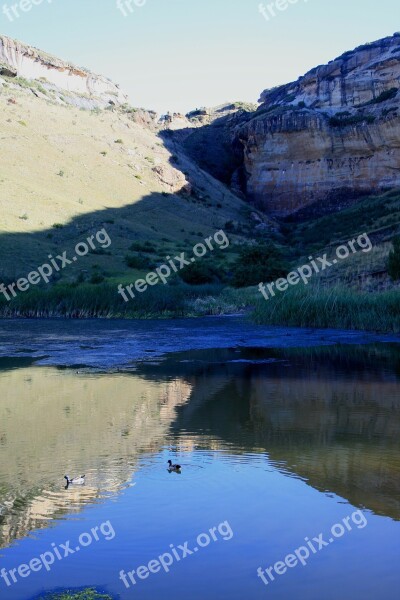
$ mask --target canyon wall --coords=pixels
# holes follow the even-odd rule
[[[262,93],[258,110],[233,132],[233,141],[240,142],[243,151],[242,164],[246,197],[268,213],[280,216],[307,214],[311,216],[341,209],[361,195],[379,192],[388,188],[400,187],[400,120],[399,116],[400,84],[400,33],[358,48],[325,65],[315,68],[296,81]]]
[[[0,36],[0,76],[18,77],[30,80],[40,80],[45,89],[55,87],[75,95],[87,96],[93,100],[96,106],[105,106],[109,104],[123,104],[127,102],[127,98],[117,85],[104,76],[97,75],[84,68],[77,67],[34,48],[5,36]]]

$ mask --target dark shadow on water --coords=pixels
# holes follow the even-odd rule
[[[2,371],[7,371],[15,369],[24,368],[31,366],[36,362],[37,358],[25,357],[18,358],[12,357],[0,357],[0,375]],[[29,350],[26,351],[29,352]]]

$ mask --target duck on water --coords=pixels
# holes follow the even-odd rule
[[[168,460],[168,471],[171,472],[176,472],[180,473],[181,471],[181,465],[175,464],[173,464],[171,460]]]

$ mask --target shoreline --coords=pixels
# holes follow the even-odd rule
[[[242,317],[231,317],[224,316],[187,319],[159,320],[88,319],[84,321],[69,319],[46,319],[2,320],[0,327],[0,362],[33,360],[36,366],[51,366],[76,369],[131,370],[139,363],[163,360],[168,355],[206,350],[241,349],[262,349],[309,348],[327,346],[382,344],[400,344],[400,335],[332,329],[301,328],[257,325]]]

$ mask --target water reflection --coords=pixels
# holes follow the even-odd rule
[[[267,451],[269,459],[281,470],[302,478],[318,490],[336,493],[357,506],[366,507],[378,514],[400,519],[400,354],[397,346],[367,346],[273,351],[242,349],[199,352],[174,357],[158,366],[158,377],[179,373],[192,387],[191,401],[179,409],[174,431],[177,442],[189,432],[200,447],[209,447],[211,440],[235,454]]]
[[[396,346],[382,345],[293,350],[240,349],[192,352],[172,355],[158,364],[143,363],[135,373],[103,374],[78,374],[74,371],[24,365],[4,364],[0,376],[0,539],[2,547],[70,513],[78,513],[84,506],[118,494],[134,481],[134,474],[145,454],[154,455],[167,446],[191,453],[195,449],[221,451],[233,465],[238,458],[261,467],[273,464],[279,471],[305,480],[316,489],[341,495],[353,504],[396,519],[400,519],[400,356]],[[83,487],[64,489],[63,474],[78,475],[85,471],[88,483]]]
[[[48,525],[50,521],[78,511],[85,505],[116,494],[125,486],[130,484],[140,452],[158,452],[162,444],[178,405],[187,401],[191,390],[190,384],[179,378],[164,383],[148,382],[141,378],[124,375],[100,376],[78,375],[73,371],[31,367],[0,372],[0,542],[3,547],[34,530]],[[65,491],[63,478],[66,472],[72,476],[82,473],[87,475],[87,485],[80,487],[70,487]]]

